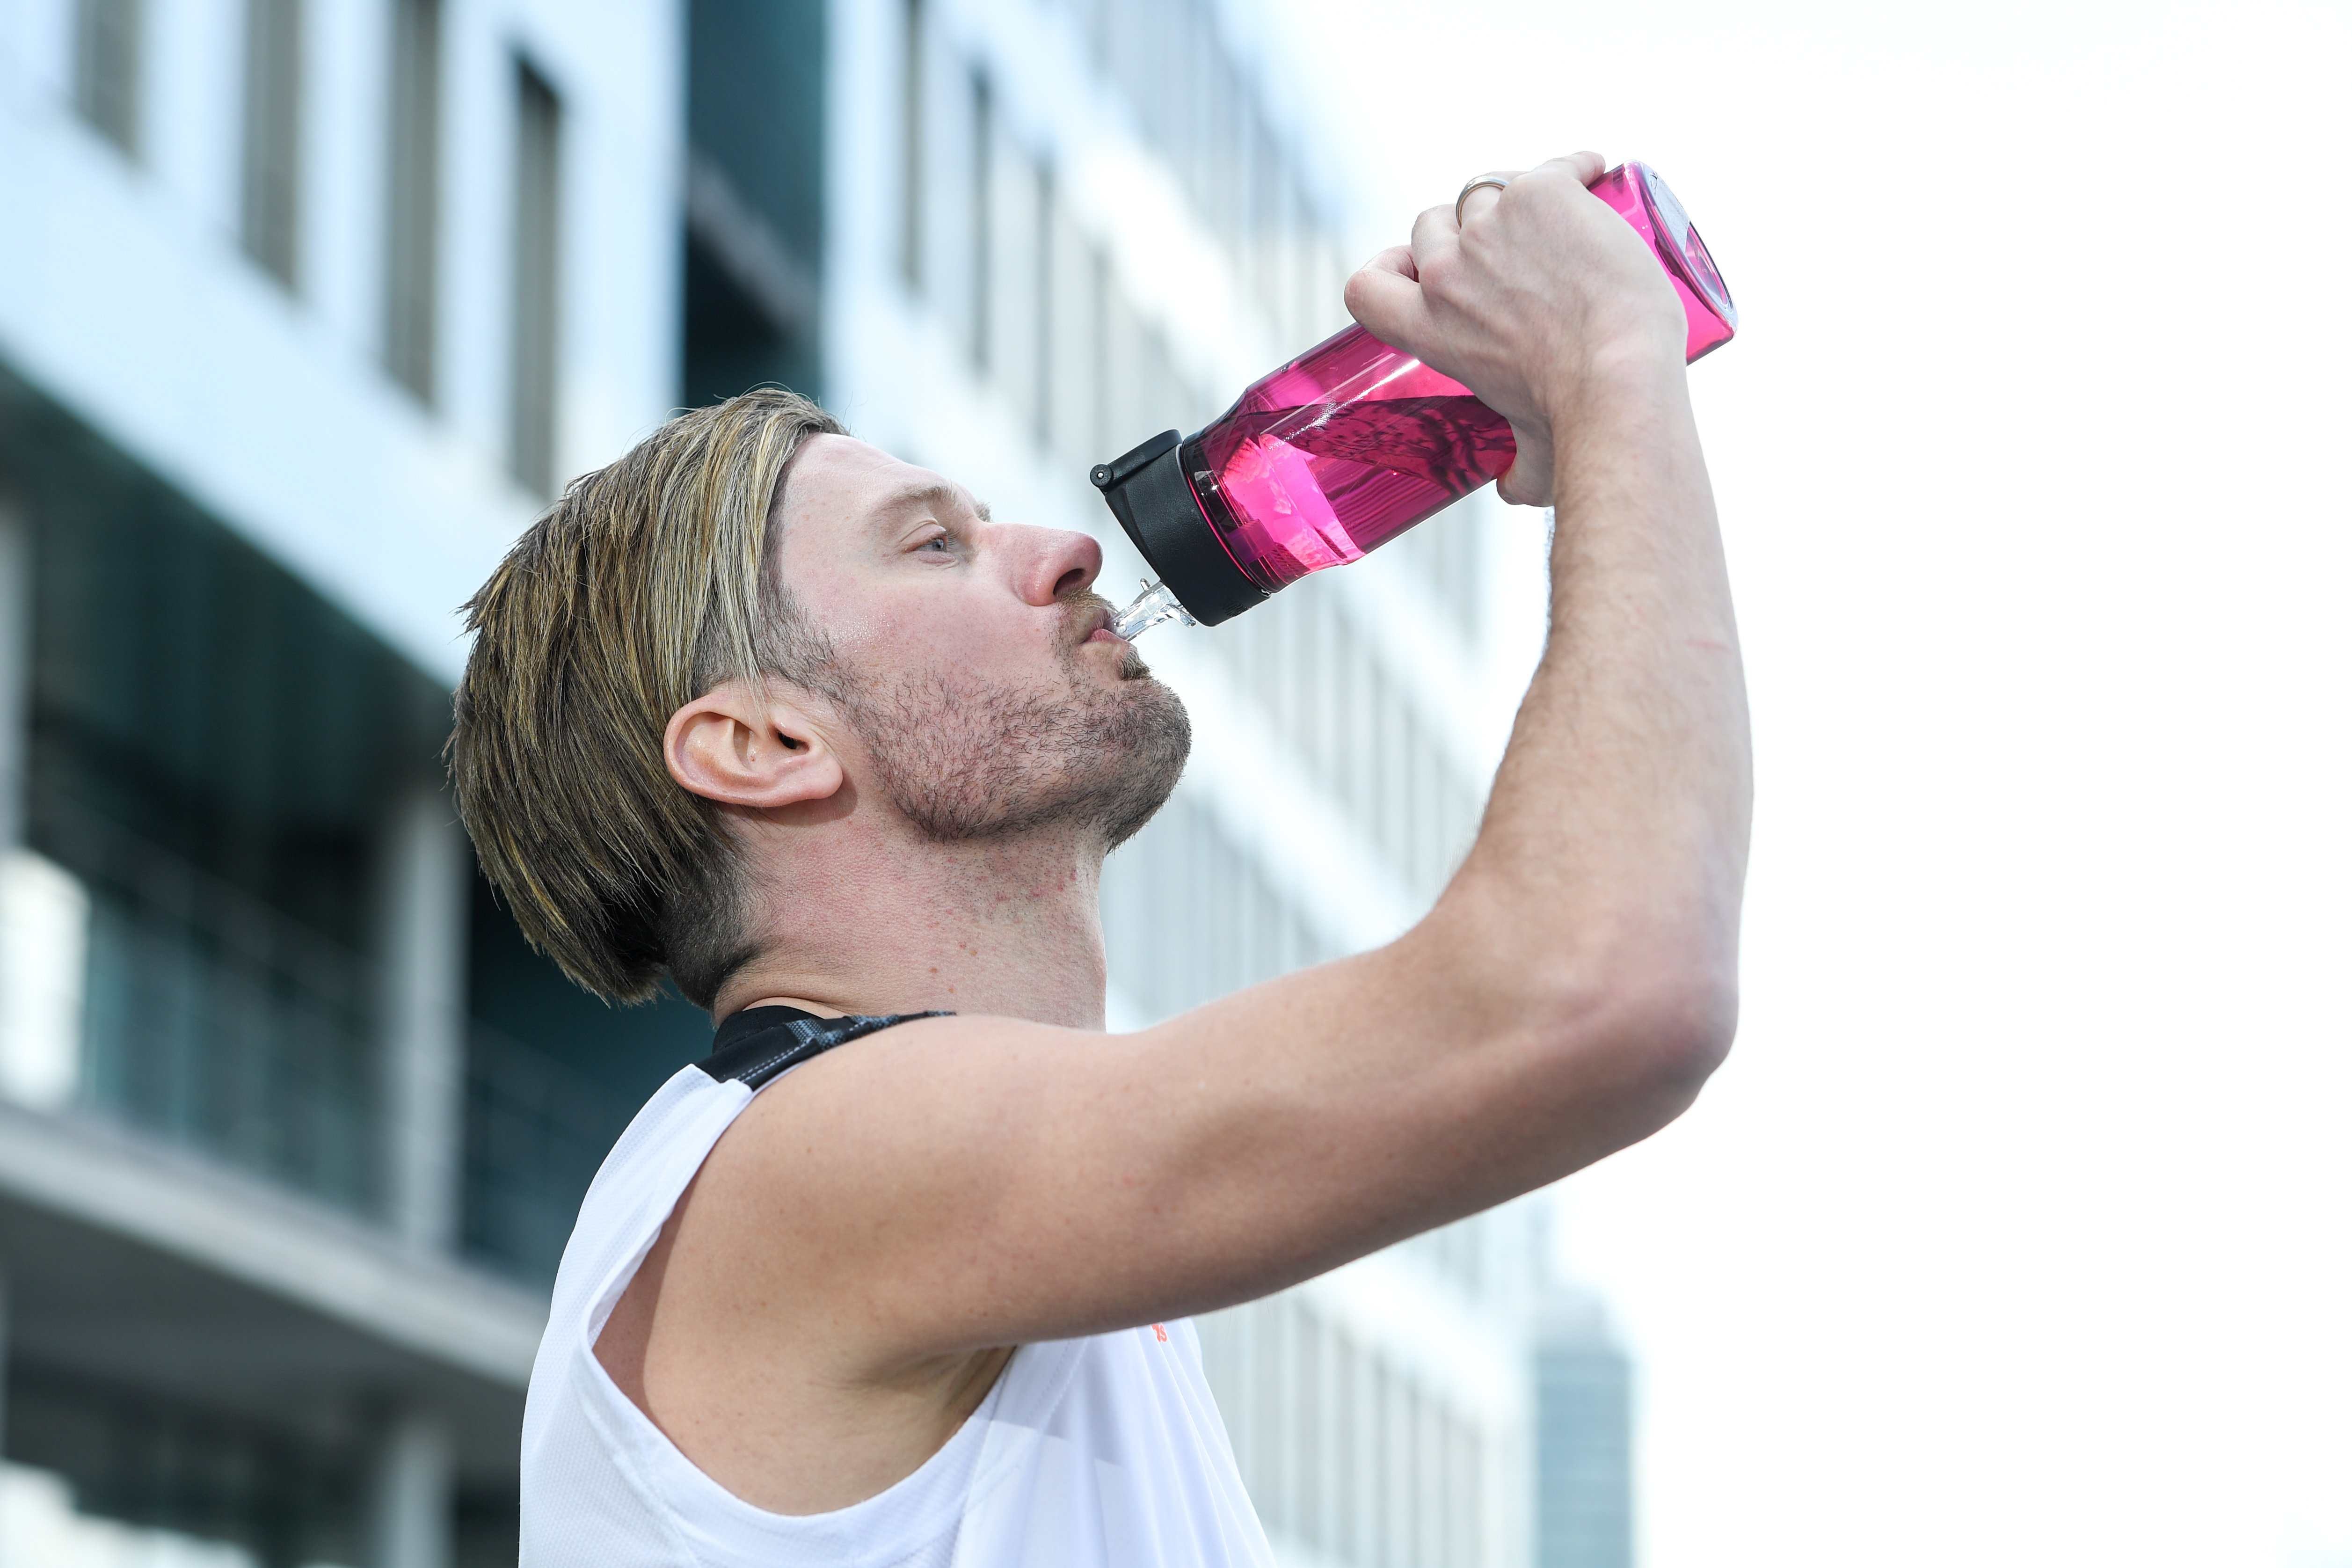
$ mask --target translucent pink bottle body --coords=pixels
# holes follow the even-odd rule
[[[1191,469],[1198,499],[1236,568],[1270,594],[1315,571],[1352,562],[1506,471],[1517,451],[1507,424],[1458,383],[1374,338],[1360,326],[1351,326],[1250,387],[1234,407],[1197,437],[1206,467]]]
[[[1311,573],[1356,560],[1506,471],[1517,452],[1507,424],[1460,384],[1352,325],[1246,389],[1234,406],[1195,437],[1200,459],[1185,463],[1197,498],[1235,567],[1270,594]],[[1688,323],[1687,359],[1695,360],[1732,337],[1738,316],[1711,258],[1669,190],[1644,165],[1631,163],[1607,174],[1591,188],[1641,233],[1678,289]]]

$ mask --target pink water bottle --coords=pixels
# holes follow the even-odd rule
[[[1167,618],[1216,626],[1311,573],[1354,561],[1505,472],[1517,450],[1507,423],[1457,383],[1353,324],[1250,386],[1229,410],[1189,439],[1169,429],[1089,475],[1158,579],[1111,624],[1129,638]],[[1647,240],[1681,297],[1687,321],[1686,357],[1693,362],[1734,336],[1738,313],[1708,252],[1673,193],[1647,165],[1632,162],[1609,172],[1591,187]]]

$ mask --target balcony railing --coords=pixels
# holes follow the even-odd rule
[[[87,893],[86,932],[58,951],[85,951],[70,1100],[77,1108],[208,1155],[358,1215],[380,1216],[385,1106],[377,1014],[382,977],[370,961],[171,852],[85,810],[51,805],[38,846]],[[635,1105],[617,1103],[607,1087],[538,1049],[478,1022],[467,1025],[460,1248],[473,1261],[535,1285],[551,1282],[583,1194]]]
[[[78,1101],[86,1109],[212,1155],[346,1210],[372,1214],[378,1205],[381,1142],[373,1009],[376,976],[366,960],[215,876],[103,819],[77,810],[47,813],[45,849],[82,880],[90,897]]]

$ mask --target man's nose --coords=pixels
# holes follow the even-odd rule
[[[1025,536],[1018,587],[1024,601],[1042,607],[1089,588],[1103,567],[1100,544],[1084,533],[1024,527],[1021,531]]]

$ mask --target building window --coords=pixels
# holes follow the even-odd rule
[[[528,65],[518,62],[514,188],[511,395],[509,456],[513,477],[539,495],[554,493],[560,267],[560,190],[561,104],[552,89]]]
[[[1106,460],[1125,449],[1113,444],[1122,433],[1116,423],[1116,405],[1113,400],[1113,352],[1110,337],[1114,284],[1109,260],[1102,249],[1090,247],[1087,256],[1092,285],[1086,301],[1089,395],[1083,416],[1090,422],[1087,456]]]
[[[24,775],[25,851],[7,865],[8,934],[0,957],[18,975],[26,935],[39,939],[51,994],[0,996],[16,1026],[33,1007],[50,1045],[51,1090],[81,1109],[358,1215],[383,1214],[386,1111],[382,1093],[386,945],[381,917],[392,806],[439,780],[434,756],[447,730],[447,693],[271,561],[122,458],[72,457],[18,468],[47,496],[29,510],[35,616]],[[161,725],[131,719],[151,702],[172,718]]]
[[[1148,826],[1114,855],[1104,873],[1102,907],[1112,979],[1149,1017],[1166,1018],[1232,992],[1337,954],[1261,867],[1188,792],[1179,792]]]
[[[1054,360],[1055,352],[1054,324],[1055,289],[1065,284],[1056,277],[1055,236],[1056,191],[1052,173],[1043,163],[1031,165],[1034,189],[1033,238],[1034,263],[1032,272],[1034,374],[1031,412],[1035,433],[1040,443],[1050,444],[1053,437]]]
[[[971,353],[974,364],[984,371],[991,365],[991,295],[992,287],[992,192],[994,159],[994,115],[991,89],[986,78],[975,71],[971,79],[971,258],[972,277]]]
[[[428,405],[435,398],[441,22],[441,0],[394,0],[383,346],[385,369]]]
[[[823,300],[826,225],[825,213],[827,11],[820,0],[695,0],[688,7],[685,321],[682,395],[688,407],[715,402],[766,382],[817,396],[823,385]],[[897,195],[884,193],[895,227]],[[934,217],[925,227],[944,231],[950,225]],[[894,253],[883,270],[895,272],[900,262]],[[935,290],[941,274],[926,265]]]
[[[289,289],[297,287],[302,105],[303,0],[248,0],[247,22],[242,238],[247,253]]]
[[[1442,742],[1381,663],[1373,646],[1342,611],[1335,591],[1319,584],[1299,588],[1239,622],[1211,645],[1250,686],[1319,782],[1338,798],[1415,898],[1433,900],[1451,878],[1475,835],[1485,800],[1446,759]]]
[[[10,1372],[7,1488],[10,1563],[240,1565],[366,1562],[369,1457],[349,1431],[325,1432],[282,1409],[261,1414],[263,1400],[234,1414],[164,1384],[42,1364]],[[197,1340],[193,1304],[181,1308],[192,1342],[218,1344],[217,1330]]]
[[[1049,206],[1049,258],[1041,286],[1051,285],[1041,315],[1047,320],[1047,376],[1043,399],[1047,424],[1047,444],[1067,458],[1082,458],[1087,465],[1113,454],[1097,447],[1100,263],[1055,190]]]
[[[1045,170],[998,129],[993,137],[987,166],[983,208],[987,228],[984,274],[989,285],[984,310],[986,368],[1014,416],[1043,440],[1050,297],[1044,283],[1049,262],[1051,184]]]
[[[900,275],[910,289],[919,290],[923,282],[924,135],[926,131],[923,99],[927,36],[924,0],[906,0],[903,13],[904,51],[902,63]]]
[[[142,0],[79,0],[75,20],[74,95],[76,110],[91,126],[130,156],[138,155],[140,138],[140,84],[143,17]]]

